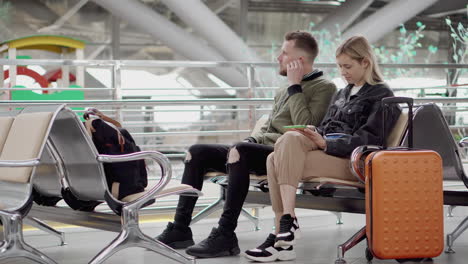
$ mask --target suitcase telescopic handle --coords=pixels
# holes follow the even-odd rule
[[[411,148],[413,147],[413,102],[414,102],[413,98],[407,97],[387,97],[382,99],[383,115],[383,133],[384,137],[383,144],[383,148],[386,149],[387,147],[387,142],[386,125],[388,112],[390,108],[391,105],[398,104],[407,104],[408,106],[408,147]]]

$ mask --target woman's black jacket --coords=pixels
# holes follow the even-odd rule
[[[347,134],[337,138],[327,138],[325,151],[327,154],[339,157],[349,157],[353,150],[357,147],[363,145],[383,145],[383,114],[381,102],[382,98],[393,96],[393,93],[386,84],[382,84],[370,85],[366,83],[359,91],[359,92],[348,99],[351,89],[354,86],[351,84],[339,91],[333,98],[326,115],[321,124],[317,129],[320,134],[324,135],[332,133],[342,133]],[[388,134],[398,118],[401,111],[399,106],[391,106],[388,112],[386,123],[386,134]]]

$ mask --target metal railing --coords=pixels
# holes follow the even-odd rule
[[[182,150],[195,142],[191,141],[174,143],[166,142],[167,137],[179,137],[184,140],[189,136],[203,137],[208,141],[222,141],[229,142],[246,136],[253,127],[259,115],[269,113],[274,98],[257,98],[257,91],[278,89],[274,86],[258,86],[256,79],[256,71],[260,68],[276,68],[278,63],[258,62],[214,62],[202,61],[198,62],[186,61],[113,60],[54,60],[20,59],[14,60],[0,59],[0,65],[16,66],[25,65],[83,67],[88,68],[106,68],[111,72],[112,88],[69,88],[65,87],[45,88],[51,92],[67,90],[94,91],[107,91],[111,92],[108,100],[94,100],[90,98],[81,101],[73,100],[59,101],[71,107],[97,107],[114,117],[123,121],[124,126],[128,128],[135,137],[139,139],[143,149],[157,146],[164,150],[165,146],[170,146],[168,151]],[[221,67],[242,68],[246,74],[247,82],[247,87],[236,87],[150,88],[133,87],[129,88],[122,87],[122,70],[129,68],[145,69],[166,67],[175,68],[212,68]],[[124,91],[173,91],[190,89],[197,90],[209,90],[222,89],[238,91],[247,91],[242,98],[190,99],[180,99],[176,98],[164,100],[137,99],[125,99],[122,95]],[[468,97],[433,97],[429,98],[415,98],[416,103],[436,102],[443,105],[443,110],[449,113],[467,111],[468,107],[462,104],[468,103]],[[172,112],[197,113],[204,118],[208,118],[209,122],[193,122],[193,126],[183,130],[176,127],[183,124],[185,120],[173,120],[165,123],[158,120],[154,116],[165,112]],[[468,64],[381,64],[381,68],[400,69],[468,69]],[[22,107],[33,104],[42,104],[59,103],[55,101],[1,101],[0,106],[11,107]],[[12,92],[18,90],[22,90],[26,88],[12,88],[6,87],[2,75],[0,79],[0,91]],[[160,108],[166,106],[196,106],[198,109],[179,109],[169,110]],[[335,63],[315,63],[315,68],[337,68]],[[427,87],[427,89],[467,89],[468,85],[457,87],[446,86],[440,87]],[[396,93],[403,91],[420,90],[425,88],[415,87],[395,88]],[[459,131],[464,130],[464,126],[460,124],[452,127]],[[172,129],[158,129],[158,126],[172,126]],[[45,89],[39,88],[27,88],[28,90],[39,91]],[[230,115],[234,118],[220,120]]]

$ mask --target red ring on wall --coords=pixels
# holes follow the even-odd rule
[[[46,78],[41,75],[38,73],[26,67],[22,66],[18,66],[17,69],[17,75],[23,75],[28,76],[32,78],[43,88],[48,88],[49,84],[49,83]],[[5,70],[7,71],[4,71],[4,80],[8,79],[9,77],[9,70]]]

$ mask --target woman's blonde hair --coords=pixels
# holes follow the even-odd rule
[[[348,39],[337,48],[336,53],[336,57],[342,54],[345,54],[349,56],[353,59],[361,63],[364,60],[368,60],[369,66],[366,70],[365,74],[364,79],[368,84],[373,85],[383,82],[383,76],[379,68],[376,58],[372,49],[368,41],[365,37],[361,36],[353,36]]]

